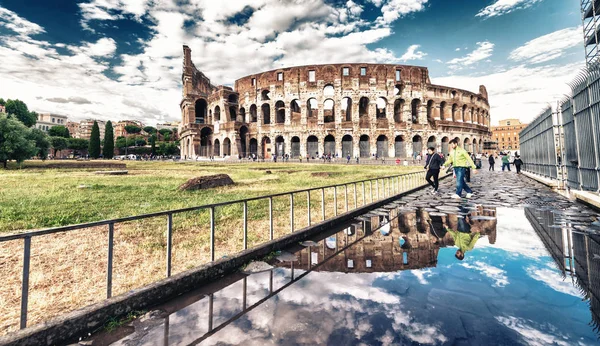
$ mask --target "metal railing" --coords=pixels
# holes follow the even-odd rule
[[[20,323],[20,329],[26,328],[27,323],[31,251],[32,238],[59,233],[105,226],[108,228],[108,245],[106,265],[106,297],[111,298],[113,291],[113,254],[115,225],[133,221],[161,217],[165,218],[166,255],[165,272],[165,277],[170,277],[172,270],[173,246],[173,216],[184,213],[196,211],[209,211],[210,242],[210,262],[215,261],[217,226],[215,215],[216,210],[234,205],[242,206],[243,251],[248,249],[248,211],[249,202],[260,201],[268,201],[269,235],[270,240],[274,240],[274,198],[289,198],[289,216],[287,222],[290,234],[299,229],[298,227],[315,225],[337,215],[366,205],[425,185],[425,171],[418,171],[409,173],[325,186],[238,200],[139,215],[87,223],[44,229],[9,235],[0,236],[0,243],[19,240],[23,241],[23,254]],[[306,202],[306,217],[302,226],[293,212],[303,198]],[[326,209],[327,200],[324,195],[330,189],[333,194],[333,215],[326,215]],[[316,198],[320,204],[320,219],[318,222],[311,213],[311,207]],[[343,194],[343,203],[340,209],[338,199]],[[349,195],[354,203],[350,204]],[[362,198],[358,199],[358,191]]]
[[[555,150],[555,127],[553,121],[553,114],[552,110],[549,106],[544,112],[529,124],[526,128],[521,131],[519,136],[520,140],[521,157],[524,163],[524,170],[554,179],[558,179],[558,167],[557,158]]]

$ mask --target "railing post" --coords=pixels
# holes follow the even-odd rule
[[[215,260],[215,207],[213,206],[211,207],[210,208],[210,249],[211,255],[210,253],[211,262]]]
[[[248,247],[248,208],[247,201],[244,201],[243,204],[243,248],[245,251]]]
[[[378,201],[380,199],[379,192],[379,179],[376,178],[375,181],[375,183],[376,195]]]
[[[293,193],[291,193],[290,196],[290,232],[293,233],[294,231],[294,200]]]
[[[270,240],[273,240],[274,236],[273,217],[273,198],[271,197],[269,197],[269,226]]]
[[[348,212],[348,187],[346,183],[345,188],[345,211]]]
[[[370,192],[371,198],[370,202],[373,203],[374,199],[373,191],[372,180],[369,180]]]
[[[307,214],[307,218],[308,226],[312,225],[311,224],[311,210],[310,191],[311,190],[307,191],[307,207],[308,205]]]
[[[172,264],[172,215],[170,212],[167,217],[167,237],[166,270],[166,276],[169,277],[171,276]]]
[[[354,209],[357,209],[358,206],[357,201],[357,185],[358,184],[354,183]]]
[[[114,223],[109,223],[108,242],[108,248],[107,271],[107,282],[106,293],[107,299],[112,297],[112,279],[113,263],[113,259],[114,227]]]
[[[324,222],[326,217],[325,204],[325,195],[324,188],[321,188],[321,207],[322,215],[322,219]]]
[[[21,304],[20,325],[20,329],[26,328],[27,322],[28,303],[29,283],[30,262],[31,244],[31,237],[24,237],[24,249],[23,266],[22,281]]]
[[[363,180],[362,185],[362,193],[363,191],[362,198],[362,205],[363,207],[366,203],[366,192],[365,183]]]
[[[337,216],[337,186],[334,186],[334,216]]]

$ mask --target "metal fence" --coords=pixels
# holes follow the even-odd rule
[[[102,231],[108,230],[107,236],[106,273],[106,297],[111,298],[113,289],[113,256],[115,225],[140,220],[164,218],[165,259],[165,277],[171,277],[172,268],[174,227],[174,216],[190,212],[209,211],[208,226],[210,230],[210,261],[215,261],[216,245],[215,240],[218,236],[218,219],[214,215],[221,210],[233,206],[241,209],[241,224],[243,236],[241,251],[249,248],[248,228],[250,206],[261,208],[268,202],[268,219],[268,238],[274,240],[274,199],[278,199],[278,203],[287,200],[287,207],[281,214],[282,208],[278,208],[278,215],[284,218],[290,233],[303,228],[322,222],[341,213],[350,211],[371,203],[426,185],[425,171],[421,171],[345,183],[232,201],[153,213],[135,216],[33,231],[10,235],[0,236],[0,244],[11,241],[23,241],[23,249],[20,327],[25,328],[27,324],[32,239],[41,236],[87,229],[95,231],[100,227]],[[297,207],[305,210],[305,218],[301,219],[295,217]],[[334,200],[326,199],[326,193]],[[329,216],[325,210],[330,210]],[[201,219],[196,214],[195,219]]]
[[[558,167],[554,140],[555,134],[555,127],[553,123],[553,110],[549,107],[530,124],[520,132],[520,139],[521,157],[524,163],[523,169],[529,172],[533,173],[554,179],[558,179]]]
[[[521,153],[526,171],[554,179],[565,180],[568,187],[575,189],[600,192],[600,61],[584,70],[571,84],[572,94],[559,104],[555,114],[548,108],[528,126],[520,132]],[[556,156],[556,147],[558,143],[561,152]],[[564,134],[564,148],[561,139]],[[553,164],[558,169],[550,169]],[[551,115],[556,114],[556,119]]]

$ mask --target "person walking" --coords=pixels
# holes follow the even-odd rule
[[[510,166],[510,160],[509,156],[505,153],[504,153],[501,160],[502,162],[502,171],[505,171],[505,167],[506,169],[507,167],[508,171],[511,171]]]
[[[450,197],[456,199],[460,199],[464,189],[467,193],[465,198],[472,198],[473,192],[465,181],[465,177],[467,168],[471,168],[475,170],[473,174],[477,173],[476,167],[466,150],[458,146],[458,139],[454,139],[449,142],[452,152],[450,152],[444,166],[452,165],[456,176],[456,193]]]
[[[490,168],[489,166],[489,171],[494,171],[495,159],[493,154],[490,154],[488,160],[489,164]]]
[[[443,160],[440,155],[436,152],[435,147],[428,147],[427,152],[426,163],[424,168],[427,170],[426,177],[427,182],[433,187],[432,194],[436,194],[438,192],[439,184],[439,176],[440,168],[443,163]]]
[[[521,170],[521,166],[523,165],[523,161],[521,160],[519,155],[516,155],[516,157],[513,163],[515,165],[517,174],[520,174]]]

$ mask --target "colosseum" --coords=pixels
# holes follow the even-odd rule
[[[183,115],[180,130],[181,155],[183,159],[194,159],[200,157],[247,157],[252,154],[267,159],[288,154],[292,157],[317,157],[324,153],[340,157],[385,157],[408,158],[421,154],[431,145],[446,154],[449,140],[457,137],[468,151],[482,152],[484,142],[490,138],[490,117],[487,91],[484,86],[479,86],[479,93],[431,84],[427,68],[415,66],[359,63],[318,65],[283,68],[251,75],[236,80],[233,87],[212,85],[210,79],[193,65],[190,47],[184,46],[183,96],[180,106]]]

